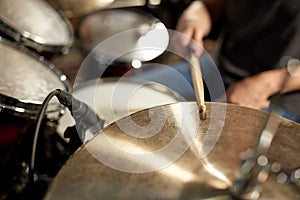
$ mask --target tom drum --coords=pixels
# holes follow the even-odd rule
[[[54,52],[67,53],[73,42],[73,28],[68,20],[45,1],[35,0],[0,0],[0,27],[1,35],[27,47],[33,48],[38,52],[46,51],[47,52]]]
[[[125,116],[127,116],[137,111],[156,106],[179,102],[184,100],[183,98],[175,92],[160,84],[152,82],[147,82],[134,80],[130,80],[130,78],[123,78],[119,79],[113,78],[101,78],[88,81],[79,85],[73,89],[73,96],[88,104],[98,115],[105,122],[104,127]],[[73,126],[75,123],[70,113],[66,110],[67,113],[60,118],[57,130],[62,135],[68,126]]]

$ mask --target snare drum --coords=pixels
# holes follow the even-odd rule
[[[95,79],[81,84],[73,90],[73,96],[89,105],[105,123],[105,127],[110,124],[123,117],[138,111],[156,106],[174,103],[183,101],[183,98],[175,92],[160,84],[152,82],[146,82],[134,80],[127,78],[115,79],[117,78],[103,78],[99,79]],[[60,118],[57,130],[59,134],[63,134],[67,127],[72,126],[76,123],[69,112],[67,112]]]
[[[55,66],[48,63],[25,48],[18,48],[10,42],[4,40],[0,38],[0,58],[1,62],[0,67],[0,142],[0,154],[1,158],[0,167],[0,176],[3,181],[0,188],[3,189],[3,185],[8,184],[5,180],[13,181],[12,176],[15,167],[20,166],[22,162],[28,162],[29,155],[31,154],[32,140],[33,136],[30,132],[35,126],[35,121],[41,108],[43,101],[50,92],[56,89],[69,90],[69,84],[67,79]],[[57,99],[53,99],[49,104],[46,112],[48,120],[57,120],[60,115],[60,111],[65,108],[58,103]]]
[[[69,83],[66,76],[52,64],[48,63],[43,57],[38,57],[31,52],[21,48],[17,48],[12,43],[2,40],[0,43],[0,57],[1,61],[0,74],[1,77],[0,82],[0,98],[1,112],[10,113],[17,116],[29,118],[36,118],[42,103],[48,94],[55,89],[69,90]],[[52,113],[58,111],[62,106],[56,101],[52,101],[48,106],[48,113]]]
[[[8,37],[25,46],[30,47],[39,52],[45,51],[50,52],[55,52],[66,53],[73,42],[73,28],[68,20],[47,3],[47,2],[39,0],[0,0],[0,30],[3,37],[9,36]]]

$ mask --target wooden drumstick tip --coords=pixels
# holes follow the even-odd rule
[[[199,111],[200,115],[200,119],[202,120],[206,120],[206,107],[207,106],[203,105],[201,106],[200,107]]]

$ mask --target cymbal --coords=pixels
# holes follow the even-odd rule
[[[49,2],[54,4],[55,5],[64,12],[64,15],[68,18],[80,17],[84,15],[88,14],[94,11],[108,7],[111,4],[116,0],[46,0]]]
[[[79,37],[83,47],[85,49],[89,52],[92,51],[100,58],[104,56],[121,62],[130,63],[134,60],[142,61],[149,61],[161,55],[166,49],[169,43],[169,34],[167,29],[161,21],[150,14],[140,11],[136,11],[124,9],[108,9],[106,10],[102,10],[87,16],[82,20],[79,26]]]
[[[77,151],[64,165],[53,180],[45,196],[46,200],[55,199],[231,199],[228,189],[232,184],[235,176],[239,169],[240,154],[255,144],[264,125],[267,116],[265,112],[235,105],[219,103],[207,103],[207,120],[200,120],[196,102],[184,102],[151,108],[135,113],[116,122],[107,127]],[[280,127],[267,154],[269,161],[279,162],[284,169],[291,169],[300,166],[299,152],[300,132],[300,125],[279,116],[280,120]],[[261,199],[299,199],[300,195],[295,188],[287,184],[279,184],[270,176],[262,187]],[[134,137],[128,134],[136,134]]]

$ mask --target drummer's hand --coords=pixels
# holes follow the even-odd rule
[[[199,57],[203,51],[203,37],[209,33],[211,26],[211,21],[209,13],[205,6],[202,2],[198,1],[194,1],[183,13],[179,19],[176,28],[176,30],[181,33],[177,34],[175,33],[171,41],[174,48],[185,55],[188,55],[189,50],[192,50],[195,55]]]
[[[282,79],[273,79],[270,73],[262,73],[255,76],[249,77],[242,80],[233,84],[227,89],[226,94],[227,102],[237,104],[243,106],[259,109],[269,107],[270,102],[269,97],[278,92],[279,92]]]

